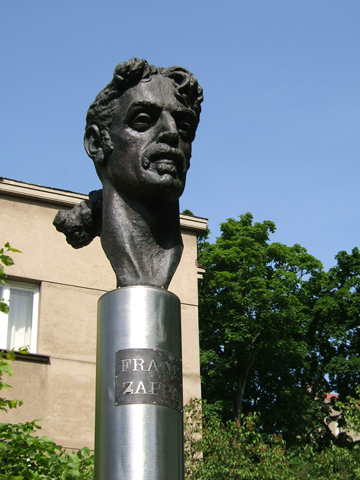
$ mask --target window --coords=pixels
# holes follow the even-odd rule
[[[29,346],[29,353],[36,353],[38,312],[39,296],[39,287],[37,285],[8,281],[4,285],[0,285],[0,298],[3,298],[9,306],[9,315],[0,313],[0,348],[5,349],[13,349],[18,350],[20,347]]]

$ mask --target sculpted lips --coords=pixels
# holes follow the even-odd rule
[[[175,177],[179,175],[181,176],[185,174],[187,170],[187,163],[183,151],[177,148],[172,148],[166,145],[153,145],[148,147],[142,156],[141,162],[144,169],[150,168],[151,164],[156,164],[156,169],[160,175],[168,173]]]

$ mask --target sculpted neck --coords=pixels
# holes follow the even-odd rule
[[[112,184],[109,179],[103,179],[103,207],[101,240],[103,248],[116,274],[118,287],[133,285],[142,285],[153,286],[167,289],[170,282],[180,261],[183,248],[181,236],[179,214],[179,205],[178,201],[171,203],[161,202],[154,204],[147,204],[142,202],[131,200],[121,195]]]

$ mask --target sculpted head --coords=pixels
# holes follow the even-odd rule
[[[181,67],[157,68],[142,60],[134,58],[117,66],[112,80],[98,95],[88,111],[84,145],[89,156],[93,159],[97,173],[103,183],[110,181],[119,193],[138,200],[175,201],[180,197],[184,189],[187,170],[190,166],[191,146],[198,125],[203,97],[202,90],[193,74]]]
[[[60,210],[54,220],[55,228],[66,235],[67,241],[75,248],[80,248],[89,244],[96,236],[100,236],[103,249],[115,272],[118,287],[141,285],[167,289],[180,261],[183,248],[180,224],[178,200],[184,190],[187,171],[190,165],[191,148],[199,121],[203,96],[202,90],[193,74],[181,67],[160,68],[150,65],[144,60],[133,59],[120,63],[115,69],[112,81],[98,94],[87,113],[84,145],[87,153],[94,163],[97,173],[103,184],[103,189],[89,193],[89,197],[71,210]]]

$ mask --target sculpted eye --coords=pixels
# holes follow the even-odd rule
[[[153,121],[150,116],[147,113],[143,112],[139,114],[138,114],[130,124],[131,128],[139,132],[143,132],[147,130],[153,126]]]
[[[188,138],[188,137],[192,136],[192,125],[188,122],[184,121],[180,121],[177,126],[179,134],[184,137]]]

